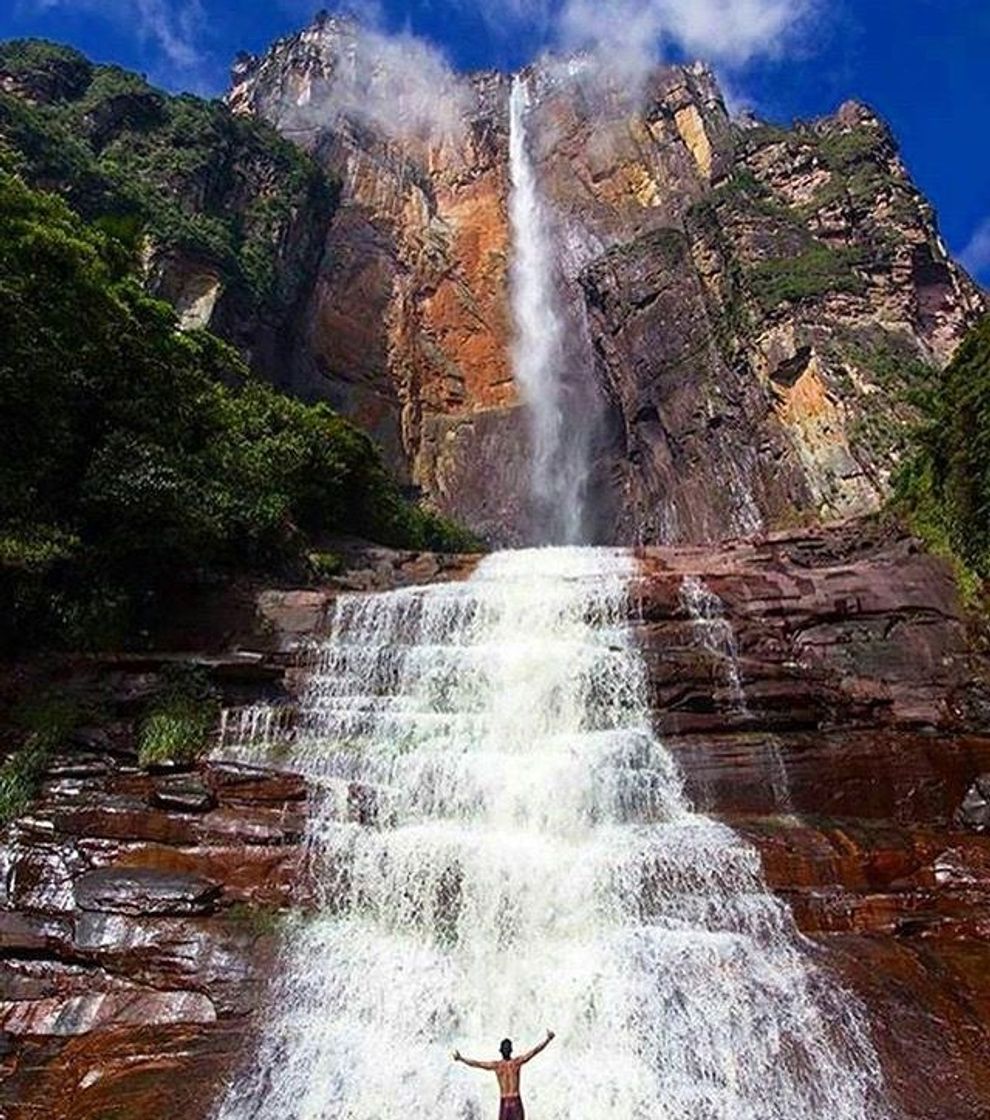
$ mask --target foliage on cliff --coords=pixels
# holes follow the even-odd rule
[[[990,580],[990,317],[986,318],[970,332],[940,379],[918,400],[926,419],[918,431],[916,451],[900,473],[896,492],[910,519],[913,528],[933,546],[961,560],[971,580]]]
[[[97,66],[70,48],[36,40],[12,40],[0,46],[0,94],[0,136],[24,178],[35,187],[59,192],[85,219],[98,222],[136,245],[138,233],[146,233],[157,249],[181,249],[218,268],[228,285],[255,302],[288,303],[295,295],[276,267],[279,250],[297,210],[329,211],[333,192],[314,162],[261,121],[233,116],[223,104],[187,95],[171,96],[153,88],[140,76],[114,66]]]
[[[122,242],[84,221],[55,195],[34,191],[8,170],[0,170],[0,425],[5,439],[0,468],[0,644],[115,639],[180,581],[205,574],[282,564],[304,556],[309,542],[322,531],[350,532],[399,546],[457,548],[471,543],[465,534],[405,501],[368,438],[325,406],[305,406],[252,379],[234,350],[206,332],[179,332],[171,307],[148,296],[130,271],[131,259]]]

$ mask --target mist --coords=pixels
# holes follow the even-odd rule
[[[372,128],[393,140],[418,140],[430,145],[456,141],[462,136],[469,94],[465,80],[455,73],[440,50],[430,43],[407,32],[390,34],[347,17],[332,17],[322,23],[322,29],[333,28],[336,32],[332,53],[327,52],[328,77],[314,80],[292,104],[285,107],[284,121],[295,127],[308,126],[328,127],[344,122]]]

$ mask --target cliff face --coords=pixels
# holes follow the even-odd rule
[[[834,517],[874,510],[883,499],[910,413],[906,391],[947,357],[984,306],[983,296],[945,254],[929,207],[910,183],[887,128],[863,106],[847,104],[833,117],[787,130],[729,118],[713,76],[701,66],[658,69],[632,101],[587,60],[542,64],[529,73],[528,141],[560,252],[555,264],[569,327],[568,376],[586,380],[598,402],[590,490],[598,540],[703,541],[820,516]],[[236,113],[260,115],[308,150],[343,183],[341,205],[329,232],[319,276],[285,365],[287,383],[298,393],[327,398],[370,428],[407,476],[440,506],[499,542],[533,537],[526,509],[527,432],[510,369],[511,322],[506,303],[508,252],[508,80],[495,75],[443,79],[433,93],[438,107],[429,120],[414,111],[417,93],[395,59],[382,52],[368,60],[366,40],[352,24],[326,19],[236,67],[229,102]]]
[[[244,59],[236,68],[229,103],[235,112],[261,115],[305,148],[343,184],[339,209],[328,235],[321,270],[308,302],[298,343],[287,359],[287,387],[305,396],[326,398],[367,427],[390,455],[393,465],[441,506],[492,536],[524,521],[524,430],[508,360],[509,323],[506,297],[509,236],[505,207],[508,192],[506,80],[486,74],[432,92],[449,110],[440,121],[408,119],[401,74],[393,95],[373,117],[362,111],[361,99],[386,100],[392,90],[389,60],[369,57],[361,34],[354,26],[330,19],[276,45],[263,60]],[[368,85],[352,89],[356,68]]]

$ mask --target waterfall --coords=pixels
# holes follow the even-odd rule
[[[700,646],[722,661],[733,710],[737,714],[747,719],[751,718],[739,666],[738,643],[732,626],[727,618],[723,601],[697,576],[684,576],[681,585],[681,600],[690,617]],[[774,808],[791,815],[793,806],[787,770],[777,736],[768,733],[762,739],[769,776]]]
[[[746,701],[739,668],[737,642],[731,625],[725,617],[724,603],[696,576],[684,576],[680,590],[681,600],[691,618],[701,646],[722,661],[733,706],[738,712],[745,713]]]
[[[513,250],[510,277],[510,298],[515,330],[512,351],[513,374],[527,411],[532,444],[531,485],[543,542],[580,543],[584,538],[584,499],[588,476],[588,432],[581,408],[567,408],[568,362],[564,320],[559,303],[552,238],[531,155],[527,127],[530,106],[528,86],[522,75],[513,79],[510,101],[510,222]]]
[[[624,551],[564,548],[494,554],[465,581],[341,599],[309,687],[286,765],[307,774],[317,790],[308,836],[321,905],[290,932],[256,1054],[221,1106],[221,1120],[402,1120],[422,1114],[469,1120],[495,1115],[494,1078],[450,1062],[451,1049],[488,1059],[506,1034],[522,1048],[555,1028],[558,1040],[523,1072],[523,1092],[533,1120],[564,1120],[605,1113],[619,1120],[871,1120],[884,1115],[877,1060],[858,1006],[815,964],[787,909],[764,886],[758,854],[724,825],[691,810],[673,760],[651,728],[645,668],[629,624],[636,560]]]

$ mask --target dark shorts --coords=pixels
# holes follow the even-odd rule
[[[524,1120],[524,1111],[521,1099],[519,1096],[501,1098],[499,1116],[499,1120]]]

